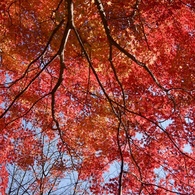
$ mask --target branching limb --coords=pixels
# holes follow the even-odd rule
[[[120,130],[122,119],[121,120],[121,115],[119,115],[119,123],[117,129],[117,144],[119,152],[121,164],[120,165],[119,181],[117,182],[119,183],[118,186],[118,195],[122,195],[122,184],[124,169],[124,161],[123,154],[120,142]]]
[[[121,89],[123,102],[123,106],[126,107],[125,93],[121,82],[120,81],[118,77],[117,72],[114,66],[112,59],[112,45],[110,45],[110,48],[109,61],[112,69],[115,77]]]
[[[34,76],[23,90],[17,94],[13,100],[10,104],[0,116],[0,118],[3,118],[10,109],[14,104],[20,97],[30,86],[39,76],[44,70],[57,56],[57,54],[55,54],[47,64],[46,62],[46,65]]]
[[[22,76],[15,80],[9,83],[5,83],[6,85],[9,84],[11,85],[7,86],[5,87],[8,88],[9,88],[15,84],[19,81],[23,79],[28,73],[31,66],[40,59],[41,59],[42,55],[43,57],[44,55],[52,41],[55,35],[61,27],[63,25],[64,21],[65,20],[61,20],[61,21],[53,31],[46,45],[43,50],[34,60],[30,62],[23,74]],[[51,61],[52,60],[48,61],[51,62]],[[48,62],[47,64],[49,64]],[[3,88],[2,86],[1,88]]]
[[[100,15],[104,28],[105,32],[107,36],[107,38],[110,44],[114,46],[120,51],[123,53],[134,62],[145,69],[149,74],[158,87],[162,89],[163,91],[167,91],[159,82],[152,72],[148,67],[147,65],[137,59],[136,58],[136,57],[131,54],[125,49],[118,44],[113,38],[110,33],[110,30],[107,21],[106,16],[103,5],[101,1],[102,0],[95,0],[95,2],[99,11]]]

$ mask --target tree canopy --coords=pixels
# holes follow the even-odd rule
[[[79,0],[1,0],[0,5],[0,176],[0,194],[20,195],[95,194],[114,194],[123,195],[138,194],[142,195],[151,194],[195,194],[195,78],[195,2],[191,0]]]

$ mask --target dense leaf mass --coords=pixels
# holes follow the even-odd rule
[[[0,5],[0,163],[0,193],[13,195],[18,194],[38,195],[75,194],[143,194],[195,194],[195,93],[195,4],[193,0],[109,0],[54,0],[50,1],[42,0],[1,0]]]

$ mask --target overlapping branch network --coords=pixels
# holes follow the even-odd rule
[[[43,57],[49,49],[51,43],[54,39],[55,35],[61,30],[63,30],[63,34],[60,43],[59,48],[48,61],[43,64],[40,69],[30,80],[21,91],[17,94],[6,108],[0,117],[1,118],[5,117],[8,112],[13,106],[29,88],[33,83],[48,67],[55,59],[59,59],[59,72],[55,83],[52,87],[51,90],[36,100],[26,112],[21,114],[16,118],[13,119],[6,124],[7,125],[28,114],[31,110],[38,102],[47,97],[51,97],[50,105],[52,118],[54,125],[52,125],[52,130],[57,130],[61,141],[66,148],[72,160],[72,153],[76,154],[75,148],[67,144],[64,133],[61,127],[59,119],[57,116],[58,112],[56,108],[58,97],[57,93],[63,84],[65,72],[67,68],[65,63],[66,59],[65,51],[69,40],[71,31],[73,32],[79,45],[96,80],[103,94],[111,109],[113,114],[117,120],[118,125],[115,133],[117,149],[120,162],[120,168],[118,180],[118,195],[122,194],[123,179],[124,177],[125,156],[126,148],[128,148],[128,152],[131,160],[138,174],[128,173],[139,182],[139,193],[140,195],[145,187],[152,186],[160,188],[168,192],[177,193],[177,191],[171,190],[157,184],[145,181],[144,173],[137,159],[133,150],[133,147],[140,148],[140,146],[137,146],[129,132],[132,127],[129,121],[129,115],[132,117],[139,117],[145,121],[153,125],[158,129],[165,134],[167,139],[184,158],[188,158],[195,161],[191,156],[182,151],[173,137],[165,128],[161,126],[159,122],[150,118],[142,113],[132,110],[128,107],[125,95],[125,88],[119,77],[117,70],[113,61],[114,49],[116,49],[122,54],[123,54],[133,62],[137,66],[145,71],[149,76],[157,87],[159,89],[166,94],[173,104],[173,111],[172,115],[175,111],[175,102],[170,93],[171,89],[166,89],[159,81],[147,65],[139,60],[132,54],[118,43],[113,37],[110,30],[103,4],[100,0],[95,0],[95,4],[99,13],[101,23],[103,24],[103,30],[106,35],[109,48],[108,58],[107,61],[110,66],[116,82],[119,87],[121,94],[122,103],[113,98],[108,92],[94,66],[93,60],[88,52],[78,28],[75,24],[74,17],[74,8],[72,0],[65,0],[67,16],[60,21],[58,23],[56,27],[52,32],[43,50],[27,67],[22,76],[8,84],[7,88],[10,88],[15,85],[21,80],[25,78],[28,73],[31,69],[32,65],[40,62]],[[134,8],[138,10],[140,1],[136,1]],[[63,1],[61,0],[58,5],[55,11],[58,10]],[[158,164],[158,161],[150,155],[150,158]],[[147,156],[149,155],[146,151],[144,154]],[[74,165],[73,159],[71,164]],[[124,134],[125,138],[122,138]]]

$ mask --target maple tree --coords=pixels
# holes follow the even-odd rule
[[[151,0],[109,0],[59,0],[45,1],[29,0],[25,1],[15,0],[2,0],[0,4],[0,87],[1,91],[0,102],[0,172],[1,194],[124,194],[195,194],[195,152],[194,148],[195,128],[195,25],[195,3],[191,0]]]

